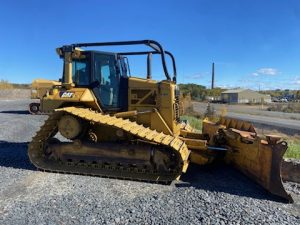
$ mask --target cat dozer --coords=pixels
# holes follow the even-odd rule
[[[28,152],[31,162],[38,168],[45,171],[80,174],[163,183],[169,183],[180,178],[181,174],[187,171],[189,163],[204,165],[221,159],[234,166],[273,194],[282,197],[291,203],[292,199],[286,192],[283,186],[280,173],[282,157],[287,147],[286,143],[276,136],[259,137],[250,123],[223,117],[215,123],[208,119],[204,119],[202,133],[196,132],[187,125],[180,121],[179,108],[179,90],[176,84],[176,69],[175,60],[172,54],[164,49],[158,42],[151,40],[140,41],[132,41],[72,44],[63,46],[57,49],[57,53],[64,61],[63,77],[61,86],[55,86],[42,97],[40,108],[42,112],[49,113],[49,117],[30,143]],[[147,73],[145,79],[132,76],[131,75],[127,56],[144,55],[147,59]],[[119,52],[115,53],[91,50],[91,47],[108,46],[122,46],[124,45],[145,45],[151,50],[131,52]],[[161,61],[165,79],[158,82],[152,79],[152,58],[156,54]],[[169,72],[166,61],[168,56],[173,69],[172,77]],[[65,138],[56,138],[58,133]]]
[[[55,86],[60,86],[61,84],[61,82],[52,80],[40,79],[34,79],[31,85],[31,99],[36,99],[40,100],[48,92]],[[36,114],[40,113],[40,103],[36,102],[33,102],[29,104],[29,112],[32,114]]]

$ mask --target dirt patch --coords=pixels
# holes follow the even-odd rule
[[[269,111],[275,111],[289,113],[300,113],[300,102],[291,102],[289,103],[281,103],[273,104],[266,109]]]
[[[285,137],[292,136],[299,134],[299,131],[295,129],[291,128],[280,127],[275,125],[270,125],[257,123],[253,123],[255,127],[257,133],[260,134],[264,134],[262,135],[269,134],[277,134]]]
[[[292,159],[286,159],[282,162],[282,166],[281,173],[283,180],[288,181],[299,183],[300,183],[300,160]]]

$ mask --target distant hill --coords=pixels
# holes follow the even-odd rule
[[[1,79],[0,82],[0,89],[30,89],[31,85],[32,84],[23,84],[9,83],[8,81]]]
[[[221,95],[221,92],[225,91],[227,89],[217,88],[219,87],[212,89],[214,90],[208,89],[205,86],[191,83],[187,84],[178,84],[180,91],[184,95],[188,93],[190,93],[193,100],[203,101],[208,96],[216,97]],[[268,94],[274,97],[290,96],[291,95],[295,96],[295,99],[300,99],[300,90],[287,90],[289,89],[283,90],[278,89],[274,90],[270,90],[260,91],[260,93],[264,94]],[[0,82],[0,89],[29,89],[31,88],[31,84],[25,84],[11,83],[6,80],[1,79]]]

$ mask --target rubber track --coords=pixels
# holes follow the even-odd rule
[[[66,108],[58,109],[52,114],[49,117],[33,139],[29,146],[28,154],[31,161],[38,169],[55,172],[82,174],[85,175],[90,175],[128,179],[150,181],[157,181],[159,176],[159,181],[170,182],[180,176],[182,172],[186,171],[188,164],[188,159],[190,152],[185,143],[178,138],[155,131],[138,124],[127,119],[117,118],[114,116],[104,115],[86,108],[68,107]],[[166,146],[170,147],[180,155],[182,163],[182,165],[178,165],[179,168],[177,174],[161,175],[161,176],[153,171],[148,171],[129,168],[120,168],[109,166],[102,166],[107,172],[100,174],[94,171],[91,165],[81,165],[85,167],[78,170],[74,168],[79,165],[73,165],[73,169],[63,164],[52,166],[47,163],[44,159],[44,152],[43,154],[44,145],[48,139],[55,135],[57,131],[57,123],[60,117],[66,113],[71,114],[93,123],[101,125],[106,125],[121,129],[144,140]]]

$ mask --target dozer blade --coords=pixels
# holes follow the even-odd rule
[[[226,162],[233,165],[244,174],[259,184],[269,192],[286,200],[291,203],[293,200],[291,196],[285,190],[282,182],[281,173],[281,167],[283,156],[288,147],[286,142],[281,140],[280,136],[270,135],[266,136],[266,140],[257,135],[253,126],[251,123],[229,118],[221,118],[219,122],[215,123],[205,120],[203,126],[203,132],[208,134],[212,139],[210,144],[221,144],[227,148],[228,150],[225,157]]]

